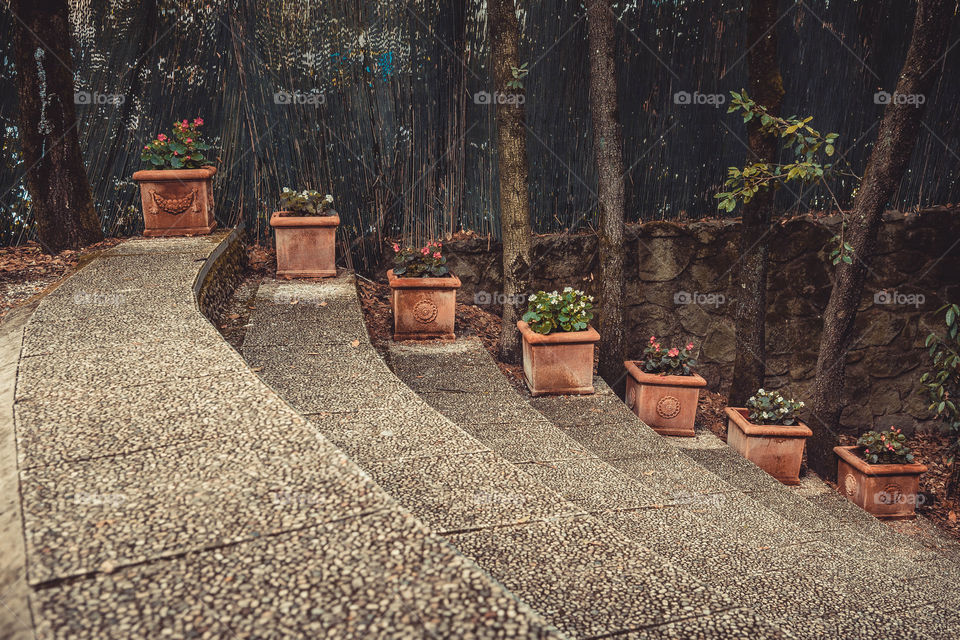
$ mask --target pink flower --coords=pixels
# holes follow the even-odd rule
[[[193,139],[192,138],[188,138],[184,141],[188,144],[192,143],[193,141]]]
[[[188,122],[185,118],[182,122],[183,127],[184,126],[188,126]]]
[[[650,344],[654,344],[656,341],[656,340],[655,336],[651,336],[649,340]]]
[[[442,256],[443,255],[439,252],[435,252],[433,255],[433,258],[438,259],[440,259]]]
[[[675,357],[679,354],[679,350],[676,348],[671,348],[668,352],[668,356],[671,357]]]
[[[659,343],[655,343],[657,344],[654,344],[654,348],[659,352],[661,349],[661,347]]]
[[[686,350],[689,351],[693,349],[694,348],[694,344],[691,342],[686,345]]]
[[[194,124],[198,126],[204,125],[203,124],[203,119],[201,118],[198,118],[194,119]]]
[[[157,136],[157,140],[162,141],[163,141],[167,140],[167,136],[164,134],[160,134]]]
[[[174,156],[178,156],[179,154],[178,152],[174,151]]]
[[[393,245],[393,250],[396,252],[400,252],[400,248],[399,244],[395,243]]]
[[[423,247],[421,250],[421,254],[425,256],[429,254],[429,248],[427,247]]]
[[[149,145],[145,145],[144,148],[145,150],[149,149]]]

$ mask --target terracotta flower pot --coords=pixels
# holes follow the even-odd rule
[[[587,330],[570,332],[559,331],[544,335],[533,331],[525,321],[519,321],[517,325],[522,337],[522,356],[525,381],[532,396],[550,395],[585,395],[594,393],[593,379],[594,345],[601,338],[596,330],[589,326]]]
[[[755,424],[749,421],[749,409],[726,407],[725,412],[728,417],[727,444],[736,451],[782,483],[788,485],[799,485],[799,475],[806,438],[812,436],[812,431],[802,422],[792,426]]]
[[[340,220],[336,213],[325,216],[291,216],[282,211],[273,213],[270,222],[276,233],[277,275],[295,277],[336,277],[336,230]]]
[[[147,237],[172,236],[189,236],[209,234],[216,226],[212,188],[212,176],[218,171],[213,165],[195,169],[142,170],[133,173],[133,179],[139,183],[145,230],[142,234]]]
[[[454,339],[456,293],[461,284],[460,280],[452,274],[448,277],[399,277],[394,275],[393,270],[389,270],[387,274],[392,293],[392,304],[394,319],[394,340],[425,339],[443,338]]]
[[[906,464],[870,464],[858,455],[855,446],[838,446],[833,449],[838,457],[838,490],[850,500],[877,518],[886,519],[914,518],[919,486],[919,476],[927,470],[926,466],[918,463]]]
[[[695,436],[694,427],[700,388],[706,386],[706,382],[698,373],[690,376],[662,375],[651,374],[642,371],[637,361],[624,361],[628,373],[626,395],[627,404],[636,415],[646,424],[662,435],[673,436]]]

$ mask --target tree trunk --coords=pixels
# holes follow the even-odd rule
[[[842,263],[837,267],[836,278],[823,319],[823,327],[813,391],[813,416],[809,424],[814,433],[808,452],[809,463],[821,476],[836,479],[836,465],[832,451],[840,421],[846,359],[852,340],[857,308],[860,302],[870,262],[873,256],[883,211],[901,180],[917,141],[924,108],[905,101],[899,105],[894,98],[886,107],[875,144],[848,219],[846,239],[853,248],[853,264]],[[927,99],[938,77],[940,60],[945,50],[954,4],[953,0],[919,0],[908,53],[897,84],[895,96],[925,95]]]
[[[589,91],[593,127],[594,147],[598,171],[599,237],[599,313],[602,331],[599,346],[599,363],[598,374],[619,393],[624,379],[624,321],[623,317],[624,273],[624,179],[622,127],[619,118],[616,73],[614,58],[614,17],[608,0],[587,0],[587,14],[590,68]]]
[[[526,151],[525,108],[518,100],[495,100],[496,108],[501,230],[503,253],[503,304],[500,356],[504,361],[515,363],[520,361],[521,344],[516,322],[522,315],[524,302],[522,298],[529,290],[528,280],[531,257],[531,234],[529,216],[527,155]],[[518,58],[519,26],[513,0],[489,0],[488,6],[495,91],[502,94],[524,95],[523,89],[510,88],[506,85],[512,78],[512,68],[520,65]]]
[[[76,249],[102,239],[103,235],[95,209],[78,139],[74,100],[73,65],[70,48],[71,36],[67,0],[12,0],[11,10],[14,15],[14,51],[19,98],[21,146],[26,170],[25,178],[38,231],[38,240],[45,252],[57,253],[65,249]]]
[[[735,307],[736,349],[732,383],[728,401],[729,406],[741,407],[756,390],[763,387],[765,375],[765,333],[766,299],[769,246],[768,237],[775,197],[773,190],[762,190],[744,206],[741,226],[739,284]],[[747,44],[752,47],[747,55],[750,90],[751,97],[774,115],[779,115],[784,93],[777,55],[777,39],[775,25],[778,18],[776,0],[750,0],[747,28]],[[757,121],[753,120],[748,125],[749,147],[748,162],[776,163],[778,141],[776,136],[765,135]]]

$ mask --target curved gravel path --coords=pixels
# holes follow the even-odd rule
[[[193,281],[226,235],[198,238],[130,240],[106,252],[43,299],[24,330],[15,397],[15,424],[30,603],[40,638],[50,638],[511,637],[556,637],[555,630],[401,507],[352,462],[266,386],[197,310]],[[331,409],[350,400],[329,395]]]

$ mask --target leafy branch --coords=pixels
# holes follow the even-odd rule
[[[524,89],[523,81],[529,73],[528,64],[529,63],[525,62],[518,67],[511,65],[511,70],[512,78],[506,84],[507,88],[512,89]]]

